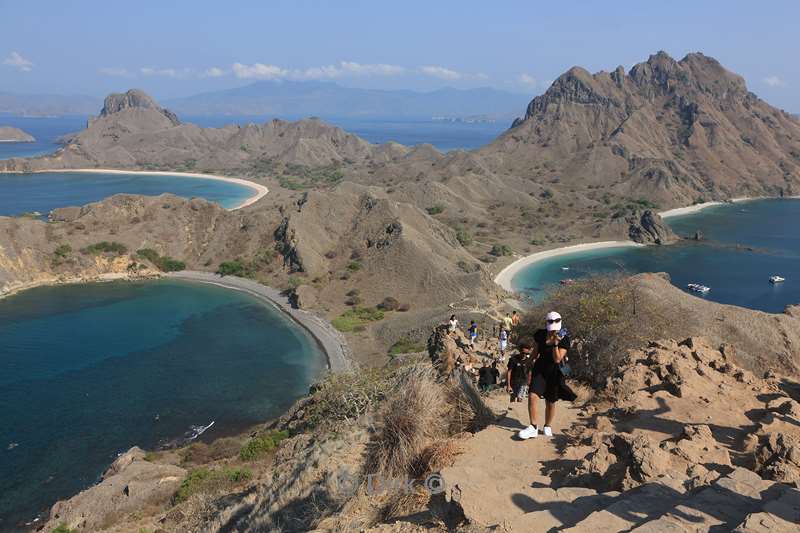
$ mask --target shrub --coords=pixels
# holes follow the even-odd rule
[[[288,431],[272,431],[270,433],[253,438],[243,446],[239,454],[240,459],[244,461],[252,461],[275,449],[281,441],[289,437]]]
[[[338,331],[347,332],[358,331],[363,330],[364,326],[370,322],[382,320],[384,317],[384,313],[381,309],[372,308],[356,307],[349,310],[337,317],[333,319],[332,324]]]
[[[300,276],[293,275],[288,277],[287,286],[290,291],[293,291],[299,287],[304,284],[304,280]]]
[[[403,303],[399,305],[397,309],[400,312],[406,312],[410,310],[410,304],[406,303]]]
[[[420,342],[416,342],[408,339],[403,339],[395,343],[389,348],[388,353],[391,355],[397,355],[401,354],[421,352],[426,350],[426,345]]]
[[[494,244],[492,248],[489,253],[494,256],[498,257],[503,256],[508,256],[512,255],[512,251],[510,247],[504,244]]]
[[[215,491],[231,485],[245,481],[252,478],[252,472],[246,468],[227,468],[219,470],[213,470],[203,467],[191,470],[181,484],[173,498],[173,503],[177,504],[185,501],[195,494]]]
[[[399,306],[399,301],[392,297],[386,297],[377,307],[385,311],[391,311],[396,310]]]
[[[231,261],[227,261],[220,264],[218,268],[216,273],[222,276],[238,276],[242,277],[246,275],[247,271],[245,265],[239,260],[235,260]]]
[[[154,264],[156,264],[160,256],[158,252],[153,249],[149,248],[145,248],[137,250],[136,255],[140,258],[145,259],[149,261]]]
[[[149,451],[147,452],[146,452],[143,458],[145,461],[150,462],[156,461],[160,456],[157,452]]]
[[[354,272],[360,270],[362,267],[361,263],[357,261],[352,261],[347,265],[347,269]]]
[[[439,204],[433,206],[426,209],[427,213],[432,216],[440,214],[445,211],[445,207]]]
[[[90,245],[84,249],[84,253],[95,255],[103,253],[114,253],[118,255],[121,255],[127,252],[127,247],[119,242],[113,242],[104,241]]]
[[[73,251],[69,244],[62,244],[57,247],[54,252],[54,255],[59,258],[64,258]]]
[[[306,423],[311,427],[337,426],[342,422],[356,419],[377,403],[383,400],[391,386],[390,376],[386,368],[368,368],[357,372],[337,374],[331,374],[316,386],[312,393],[312,401],[306,409]]]
[[[77,533],[77,530],[69,528],[66,524],[67,523],[61,522],[57,527],[52,530],[52,533]]]
[[[471,245],[473,241],[472,235],[463,228],[456,229],[456,237],[460,244],[465,247]]]
[[[161,256],[155,250],[148,248],[143,249],[137,250],[136,254],[139,258],[146,259],[163,272],[170,272],[184,270],[185,268],[185,263],[168,256]]]
[[[629,283],[622,274],[611,274],[578,280],[572,284],[559,286],[526,316],[520,329],[524,331],[533,331],[541,326],[543,318],[548,311],[555,309],[564,317],[564,323],[574,343],[568,355],[575,378],[585,381],[595,386],[602,386],[608,377],[617,370],[627,351],[640,346],[647,341],[661,337],[666,326],[663,318],[642,308],[636,285]]]

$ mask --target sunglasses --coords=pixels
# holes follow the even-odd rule
[[[547,318],[546,323],[551,324],[561,322],[561,321],[560,317],[559,319],[548,319]]]

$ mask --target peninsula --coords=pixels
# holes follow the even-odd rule
[[[35,142],[35,138],[22,130],[14,127],[4,126],[0,126],[0,142]]]

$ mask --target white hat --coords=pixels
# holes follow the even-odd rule
[[[557,331],[561,330],[562,326],[561,320],[562,318],[558,312],[552,311],[546,315],[547,326],[546,327],[547,331]]]

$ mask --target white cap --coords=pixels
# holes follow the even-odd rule
[[[561,321],[561,316],[558,312],[552,311],[546,315],[547,325],[546,327],[547,331],[557,331],[561,330],[562,326]]]

